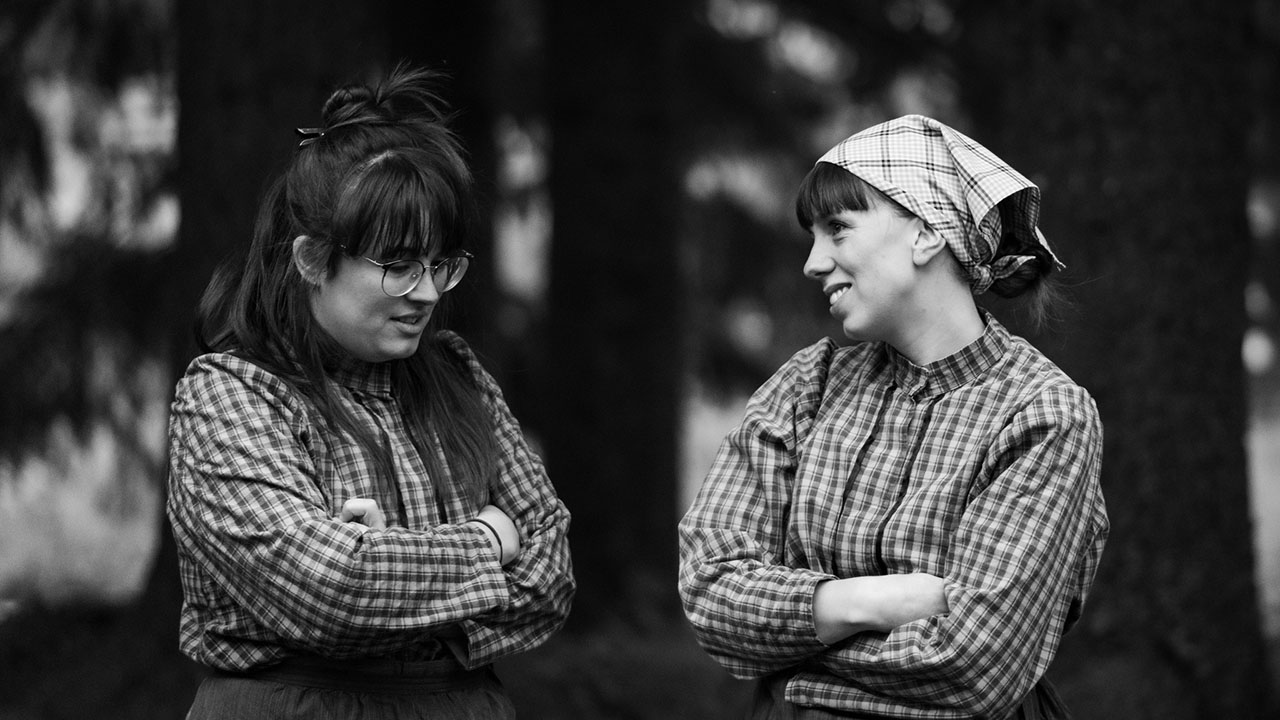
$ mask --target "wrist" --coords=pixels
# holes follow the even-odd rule
[[[863,631],[874,629],[875,625],[866,596],[866,589],[861,577],[822,581],[815,590],[813,602],[813,613],[815,629],[818,639],[825,644],[830,645]]]
[[[495,552],[497,561],[501,564],[504,553],[503,543],[496,529],[488,522],[480,518],[476,518],[469,521],[469,523],[474,523],[484,532],[489,541],[491,549]]]

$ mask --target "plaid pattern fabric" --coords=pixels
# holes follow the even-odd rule
[[[437,501],[425,465],[411,443],[390,388],[388,365],[361,365],[335,373],[344,404],[386,440],[393,453],[400,493],[376,485],[373,460],[349,438],[331,433],[306,400],[282,380],[251,363],[226,353],[196,357],[177,387],[170,422],[170,475],[168,511],[178,546],[184,596],[180,632],[181,650],[197,661],[217,669],[244,670],[302,652],[334,658],[387,656],[408,660],[432,658],[451,647],[468,667],[483,665],[500,656],[536,647],[566,620],[574,587],[566,534],[570,516],[547,479],[540,459],[528,448],[495,383],[458,336],[449,336],[449,345],[467,361],[492,412],[501,455],[491,501],[513,517],[524,542],[522,558],[504,569],[498,564],[483,530],[464,523],[480,510],[443,482]],[[334,519],[347,499],[374,498],[387,516],[388,529],[365,531]]]
[[[882,343],[868,343],[841,349],[827,339],[799,352],[752,396],[743,423],[727,437],[696,499],[680,524],[680,594],[701,646],[736,677],[763,677],[780,671],[790,677],[786,697],[793,703],[894,718],[1005,717],[1044,674],[1067,627],[1077,619],[1097,568],[1109,526],[1099,483],[1102,431],[1093,399],[1032,347],[988,316],[985,335],[958,354],[921,368]],[[944,578],[950,613],[902,625],[889,633],[865,632],[828,647],[817,639],[812,616],[814,589],[825,579],[922,571]]]
[[[918,115],[909,115],[868,128],[839,143],[819,159],[848,170],[912,212],[941,234],[967,274],[975,296],[986,291],[996,279],[1006,277],[1038,254],[1044,254],[1057,270],[1061,265],[1037,227],[1041,194],[1036,186],[977,142],[936,120]],[[1005,224],[1010,224],[1011,242],[1000,248]]]

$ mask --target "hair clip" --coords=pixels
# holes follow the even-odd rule
[[[298,147],[304,147],[314,142],[324,135],[324,130],[317,128],[295,128],[295,132],[303,139],[298,143]]]

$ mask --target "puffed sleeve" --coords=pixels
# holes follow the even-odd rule
[[[822,395],[835,344],[827,339],[797,353],[751,396],[742,423],[727,436],[693,504],[679,524],[680,557],[679,590],[685,612],[703,649],[734,675],[741,678],[762,676],[820,652],[825,647],[817,638],[813,617],[813,595],[818,583],[832,576],[784,565],[787,517],[800,446],[812,426]]]
[[[224,353],[197,357],[178,386],[170,419],[170,459],[169,514],[181,551],[263,629],[262,641],[335,657],[385,654],[408,647],[440,630],[509,602],[508,585],[483,533],[470,526],[444,525],[424,530],[393,528],[380,532],[362,532],[359,525],[339,522],[330,516],[331,501],[319,479],[309,448],[315,440],[305,404],[284,381],[254,365]],[[199,588],[191,588],[187,602],[203,602]],[[218,666],[217,658],[202,659]]]
[[[889,633],[862,633],[833,648],[822,657],[826,670],[849,681],[851,691],[903,702],[907,706],[934,711],[921,717],[1005,717],[1044,672],[1066,628],[1078,615],[1096,569],[1108,528],[1099,482],[1103,430],[1093,401],[1080,387],[1062,383],[1043,390],[1008,422],[987,452],[985,466],[946,553],[945,591],[950,613],[902,625]]]
[[[470,666],[482,665],[502,656],[531,649],[539,645],[564,624],[570,609],[575,586],[567,536],[570,515],[548,478],[541,460],[529,447],[518,423],[510,411],[497,384],[462,340],[455,335],[447,335],[446,340],[465,361],[476,379],[493,420],[499,451],[498,471],[490,501],[512,518],[521,535],[522,551],[518,560],[504,567],[509,597],[500,607],[464,622],[462,626],[468,639],[465,662]]]

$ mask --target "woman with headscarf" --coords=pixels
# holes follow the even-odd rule
[[[1045,278],[1061,266],[1038,227],[1039,189],[989,151],[943,123],[916,114],[874,126],[843,141],[820,159],[802,182],[796,204],[798,220],[814,239],[803,271],[820,286],[851,345],[842,348],[828,338],[798,352],[753,394],[742,423],[727,437],[692,507],[680,523],[681,561],[679,588],[686,612],[704,649],[737,677],[760,678],[751,718],[1058,718],[1067,712],[1043,677],[1065,631],[1080,617],[1109,529],[1099,478],[1103,434],[1093,398],[1027,342],[1011,333],[974,299],[988,290],[1004,297],[1026,296],[1040,314],[1050,293]]]

